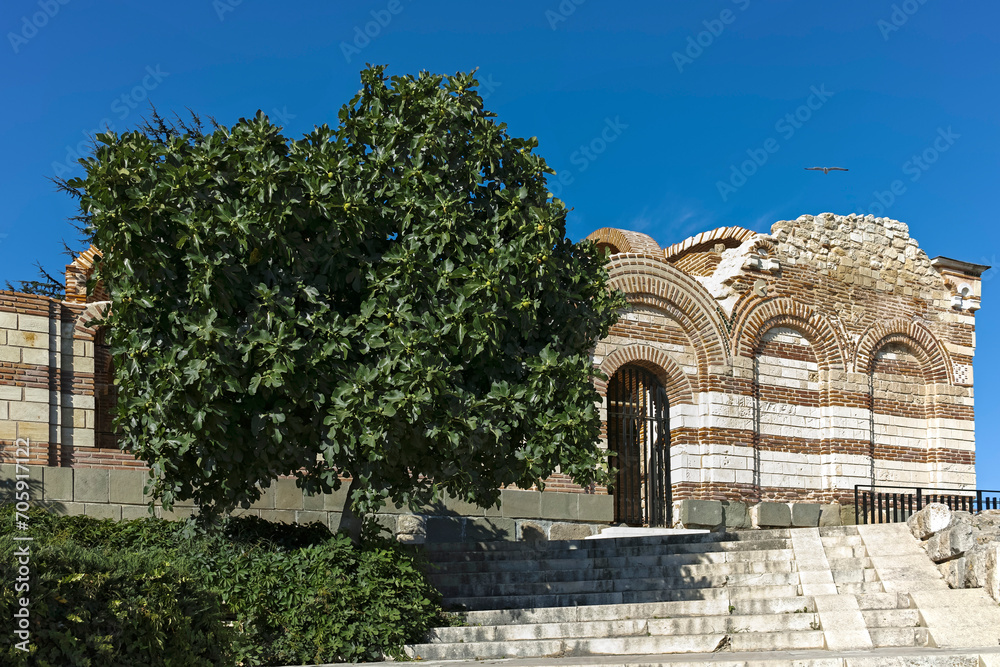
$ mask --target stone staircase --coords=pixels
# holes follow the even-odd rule
[[[1000,642],[1000,608],[980,590],[951,590],[903,525],[812,528],[551,542],[428,545],[428,553],[435,570],[431,576],[461,625],[433,629],[424,643],[405,648],[410,658],[425,660],[531,659],[779,651],[866,651],[895,648],[999,646]]]

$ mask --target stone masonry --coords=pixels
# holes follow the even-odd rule
[[[826,214],[776,222],[767,235],[733,226],[709,231],[661,250],[649,236],[605,227],[588,237],[610,251],[611,286],[625,292],[630,306],[608,337],[598,343],[593,361],[609,378],[629,363],[654,371],[669,397],[673,497],[741,501],[853,502],[853,485],[870,483],[954,487],[975,487],[972,362],[975,346],[975,314],[980,302],[980,276],[987,267],[939,257],[931,260],[909,235],[907,225],[890,219]]]
[[[594,364],[610,378],[629,364],[651,369],[667,392],[670,422],[670,472],[673,500],[696,499],[751,504],[759,502],[853,503],[853,485],[872,483],[930,486],[975,486],[972,359],[975,347],[975,314],[980,302],[980,276],[987,267],[939,257],[931,260],[909,235],[906,225],[890,219],[826,214],[776,222],[768,235],[733,226],[711,230],[664,248],[645,234],[604,227],[588,237],[610,251],[611,287],[624,291],[630,305],[608,337],[595,345]],[[77,469],[143,470],[143,464],[117,448],[108,417],[115,398],[110,357],[101,330],[89,325],[109,303],[101,287],[86,286],[100,252],[92,247],[67,267],[65,300],[0,291],[0,463],[12,462],[15,439],[29,439],[33,465]],[[558,473],[545,487],[548,504],[569,492],[601,499],[600,508],[576,521],[609,521],[606,488],[580,488]],[[597,381],[598,392],[606,396],[607,382]]]

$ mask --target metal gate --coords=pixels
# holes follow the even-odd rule
[[[611,457],[611,465],[619,470],[611,491],[615,506],[615,522],[636,526],[669,527],[671,522],[670,451],[669,405],[665,390],[652,373],[640,367],[625,366],[612,377],[608,386],[607,432],[609,449],[617,455]]]

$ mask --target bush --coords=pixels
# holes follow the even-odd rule
[[[116,522],[32,512],[31,523],[34,529],[33,571],[44,575],[40,586],[52,587],[48,563],[38,564],[37,548],[48,554],[74,555],[59,570],[63,578],[79,575],[86,561],[133,573],[141,562],[146,571],[200,588],[191,590],[192,600],[175,602],[179,606],[162,609],[163,618],[173,619],[160,631],[186,634],[182,645],[200,646],[200,637],[209,635],[207,622],[218,624],[214,642],[229,648],[234,661],[247,665],[277,665],[382,659],[383,655],[400,658],[402,645],[420,640],[429,628],[441,620],[440,596],[424,576],[425,565],[415,552],[387,539],[369,533],[358,548],[344,535],[334,535],[322,524],[303,526],[271,523],[255,517],[228,518],[216,531],[188,536],[190,529],[183,523],[152,519]],[[68,651],[52,664],[113,665],[100,650],[122,650],[116,643],[136,633],[131,627],[109,634],[111,647],[91,645],[78,626],[64,623],[59,636]],[[81,585],[61,593],[67,604],[59,608],[63,619],[99,605],[100,592]],[[198,665],[196,658],[178,662],[159,662],[146,658],[133,664]],[[200,614],[198,628],[189,628],[175,615]],[[9,533],[13,528],[10,507],[0,510],[0,521]],[[215,599],[219,612],[197,611],[196,599],[203,604]],[[119,580],[108,578],[101,590],[114,592]],[[170,597],[179,583],[155,590]],[[72,662],[73,651],[95,662]],[[16,567],[16,561],[5,554],[4,568]],[[5,591],[4,605],[13,604],[13,591]],[[226,618],[234,623],[233,632],[219,625]],[[154,645],[146,641],[143,650],[158,652]],[[32,597],[32,615],[35,619],[37,601]],[[41,642],[40,635],[33,633],[32,642]]]
[[[11,631],[0,633],[0,662],[5,665],[37,665],[41,667],[93,666],[130,667],[137,665],[186,667],[232,665],[232,630],[226,627],[220,595],[199,583],[197,575],[167,560],[163,552],[151,551],[147,553],[101,551],[84,548],[68,540],[31,546],[31,590],[17,594],[12,585],[4,586],[0,598],[3,618],[12,619],[17,597],[22,595],[30,599],[30,657],[14,645],[19,640]],[[0,574],[7,583],[17,578],[18,561],[14,553],[19,544],[6,541],[0,549]]]

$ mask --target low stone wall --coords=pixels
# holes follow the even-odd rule
[[[922,541],[922,545],[930,558],[939,568],[951,588],[984,588],[1000,604],[1000,510],[987,510],[975,515],[960,511],[952,511],[945,504],[932,503],[910,517],[906,522],[914,536]]]
[[[851,505],[829,504],[768,502],[750,503],[731,501],[703,500],[681,500],[673,503],[674,528],[699,528],[713,530],[738,530],[751,529],[855,525],[855,507]]]
[[[502,491],[500,507],[484,508],[450,499],[425,508],[417,515],[402,507],[387,507],[374,518],[400,540],[409,543],[508,540],[579,539],[598,532],[614,519],[613,499],[607,495],[530,491],[509,489]],[[45,507],[56,513],[117,520],[150,517],[149,497],[142,493],[148,474],[142,470],[57,467],[30,465],[28,469],[32,505]],[[251,514],[272,521],[299,523],[322,522],[335,531],[340,524],[347,486],[332,494],[307,496],[296,486],[294,479],[278,479],[249,510],[238,510],[235,515]],[[14,498],[15,465],[3,463],[0,467],[0,502],[11,502]],[[170,512],[154,507],[154,516],[170,519],[186,518],[196,511],[192,502],[181,502]]]

